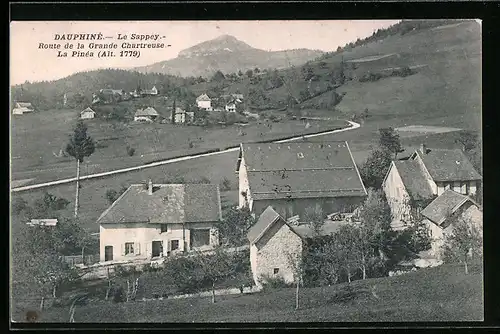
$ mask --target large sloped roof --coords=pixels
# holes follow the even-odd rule
[[[139,109],[135,114],[135,116],[157,116],[159,115],[157,111],[153,108],[151,107],[149,107],[145,109]]]
[[[413,160],[403,160],[399,161],[394,161],[394,163],[406,189],[411,197],[415,199],[424,199],[431,198],[433,194],[432,190],[429,184],[425,178],[423,172],[420,168],[417,161]]]
[[[346,142],[308,142],[304,141],[296,143],[242,144],[240,148],[240,155],[239,164],[244,159],[248,176],[250,189],[253,200],[266,199],[293,198],[308,198],[354,196],[365,196],[366,192],[348,146]]]
[[[132,185],[100,216],[97,222],[100,224],[119,223],[182,223],[219,221],[221,218],[221,206],[219,189],[217,185],[207,184],[161,184],[153,186],[153,194],[149,195],[146,185],[139,184],[137,185]]]
[[[469,160],[461,150],[456,149],[452,150],[440,149],[432,149],[424,154],[419,151],[415,151],[421,158],[424,164],[434,181],[461,181],[480,180],[481,176],[475,169]]]

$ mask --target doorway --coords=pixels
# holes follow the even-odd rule
[[[163,252],[163,246],[162,241],[152,241],[152,257],[159,257]]]
[[[105,261],[112,261],[113,259],[113,246],[105,246]]]

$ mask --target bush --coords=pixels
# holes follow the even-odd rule
[[[135,153],[135,149],[129,146],[127,146],[126,150],[128,155],[131,156],[133,156]]]
[[[113,189],[108,189],[106,192],[105,196],[109,203],[110,204],[114,203],[118,197],[117,191]]]
[[[267,275],[263,275],[262,277],[261,275],[260,281],[264,290],[275,289],[292,287],[294,285],[291,283],[286,283],[283,277],[279,276],[273,277],[271,277]]]
[[[18,215],[28,207],[27,201],[25,199],[21,198],[14,198],[12,202],[12,213],[17,216]]]
[[[127,301],[126,300],[125,292],[122,286],[119,286],[113,289],[113,291],[112,296],[113,294],[113,302],[118,303]]]
[[[231,181],[225,177],[221,180],[220,186],[220,190],[223,191],[227,191],[231,190]]]
[[[359,82],[374,82],[379,80],[383,78],[384,77],[382,74],[378,73],[374,73],[368,72],[359,78]]]
[[[208,180],[208,178],[204,176],[202,177],[198,180],[193,183],[204,184],[210,184],[211,182],[209,178]]]

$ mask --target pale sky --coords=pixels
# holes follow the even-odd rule
[[[10,39],[10,81],[12,85],[30,81],[52,80],[62,78],[77,72],[101,68],[123,68],[147,65],[177,57],[179,51],[225,34],[231,35],[255,48],[274,51],[301,48],[316,49],[324,51],[332,51],[345,44],[370,35],[377,29],[384,28],[398,22],[398,20],[372,20],[288,21],[279,21],[133,21],[61,21],[35,22],[21,21],[11,22]],[[119,33],[126,34],[158,34],[166,37],[161,42],[172,45],[163,49],[141,49],[141,56],[137,58],[97,58],[95,49],[93,58],[69,57],[65,58],[57,57],[57,50],[38,49],[40,43],[65,43],[65,41],[54,41],[54,34],[96,33],[101,32],[105,36],[115,36]],[[115,38],[102,41],[83,41],[102,43],[116,42],[120,48],[121,42]]]

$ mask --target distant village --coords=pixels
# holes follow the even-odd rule
[[[131,92],[125,92],[124,90],[107,88],[100,90],[92,95],[92,104],[81,111],[79,118],[83,120],[93,119],[99,116],[94,106],[99,105],[113,104],[117,101],[127,101],[150,96],[154,97],[159,95],[158,89],[154,86],[150,89],[137,89]],[[166,117],[162,118],[156,109],[152,105],[147,107],[136,109],[133,120],[140,123],[151,123],[161,121],[161,123],[186,124],[191,124],[195,122],[195,111],[187,111],[181,107],[176,106],[174,111],[170,106],[170,114]],[[207,112],[232,113],[237,113],[237,106],[241,106],[244,102],[244,94],[227,94],[216,97],[209,97],[206,93],[196,97],[196,108]],[[13,102],[12,115],[21,115],[37,111],[31,102]],[[65,93],[64,98],[64,104],[66,104],[67,99]],[[163,99],[169,99],[165,95]]]

